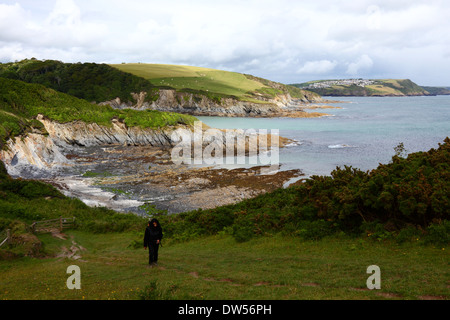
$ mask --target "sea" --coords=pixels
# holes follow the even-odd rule
[[[270,133],[279,131],[280,136],[292,139],[297,142],[284,148],[280,148],[279,153],[280,170],[300,169],[306,177],[317,175],[329,175],[337,167],[351,166],[366,171],[374,169],[380,164],[386,164],[390,162],[395,154],[394,148],[402,143],[407,154],[439,147],[446,137],[450,136],[450,96],[415,96],[413,97],[323,97],[336,102],[323,104],[339,108],[312,110],[329,114],[319,118],[256,118],[196,117],[201,121],[213,128],[226,129],[253,129],[257,131],[264,129]]]

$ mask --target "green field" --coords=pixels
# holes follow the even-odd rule
[[[449,299],[448,281],[449,277],[447,248],[421,245],[413,243],[401,244],[336,236],[318,241],[305,241],[295,237],[282,236],[264,237],[238,244],[232,237],[225,234],[196,239],[183,243],[165,241],[159,253],[159,267],[148,268],[148,253],[141,246],[143,233],[95,234],[68,230],[65,241],[47,234],[38,237],[45,242],[46,258],[25,258],[9,261],[0,261],[1,282],[0,299],[114,300],[142,299],[157,300],[229,300],[242,299],[246,300],[335,299]],[[65,272],[70,265],[79,265],[81,273],[81,290],[69,290],[65,284],[69,275]],[[367,268],[371,265],[379,265],[381,272],[381,290],[368,290],[366,283],[368,277]],[[80,259],[76,260],[55,256],[63,251],[63,247],[73,247],[84,248],[78,252]]]
[[[262,89],[268,89],[271,88],[258,81],[249,78],[243,74],[213,69],[190,66],[174,65],[129,63],[131,64],[115,64],[111,65],[119,70],[139,76],[149,80],[154,85],[160,87],[170,87],[179,90],[188,89],[208,92],[228,96],[234,96],[242,100],[251,99],[252,93]]]

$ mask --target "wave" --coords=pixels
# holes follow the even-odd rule
[[[146,203],[145,202],[121,197],[113,193],[94,186],[94,180],[90,178],[83,178],[76,176],[68,176],[64,177],[57,177],[54,182],[63,187],[61,190],[63,194],[69,197],[74,197],[78,198],[87,205],[93,207],[105,207],[122,212],[129,212],[131,208],[136,208]]]
[[[285,147],[289,147],[302,145],[304,143],[297,140],[292,139],[292,142],[289,143],[285,145]]]
[[[329,145],[328,148],[333,149],[348,148],[355,148],[355,146],[352,146],[344,144],[338,144],[336,145]]]

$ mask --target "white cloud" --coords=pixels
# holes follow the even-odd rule
[[[372,68],[373,64],[373,60],[367,55],[361,55],[356,62],[350,63],[347,69],[346,73],[352,76],[356,76],[360,74],[362,72],[366,72]]]
[[[225,2],[200,0],[173,0],[161,1],[127,0],[75,0],[38,1],[28,0],[0,0],[0,61],[11,61],[29,56],[44,59],[57,59],[65,61],[179,63],[219,68],[252,74],[287,83],[309,81],[313,75],[336,77],[361,74],[369,76],[375,73],[387,78],[392,74],[398,74],[410,69],[408,64],[412,61],[422,68],[416,74],[422,78],[442,78],[444,83],[450,83],[450,19],[450,3],[439,0],[370,0],[352,1],[326,0],[304,1],[280,0],[229,0]],[[401,52],[408,52],[408,59],[402,58]]]
[[[80,24],[81,20],[81,15],[80,8],[71,0],[57,0],[52,10],[46,20],[47,24],[58,26],[71,26],[75,25]]]
[[[0,4],[0,41],[4,42],[4,48],[3,52],[11,52],[9,60],[21,59],[25,53],[30,53],[34,56],[41,58],[53,58],[61,60],[65,57],[70,57],[71,61],[77,54],[82,58],[85,54],[80,55],[80,51],[91,51],[94,46],[99,45],[99,43],[107,33],[107,26],[103,24],[94,22],[86,21],[82,19],[80,8],[71,0],[57,0],[46,17],[35,17],[32,12],[27,11],[19,4],[10,5]],[[0,56],[0,60],[6,60],[5,53]],[[17,51],[11,51],[15,47]],[[45,56],[45,54],[51,54],[51,56]]]
[[[337,61],[321,60],[319,61],[309,61],[304,64],[297,72],[299,74],[325,74],[330,72],[334,70],[334,69],[337,65]]]
[[[30,28],[30,26],[27,22],[27,17],[26,13],[20,5],[17,3],[13,5],[0,4],[0,41],[15,42],[26,40],[28,33],[26,30]]]

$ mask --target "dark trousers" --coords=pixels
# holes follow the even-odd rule
[[[158,254],[159,244],[156,243],[156,241],[154,242],[149,243],[149,248],[148,246],[149,252],[149,264],[156,263],[158,259]]]

